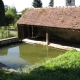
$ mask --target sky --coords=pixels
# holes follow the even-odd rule
[[[15,6],[18,12],[19,12],[26,8],[31,8],[32,6],[32,4],[33,0],[3,0],[5,6],[6,5],[11,6]],[[41,0],[43,4],[43,7],[48,7],[50,0]]]

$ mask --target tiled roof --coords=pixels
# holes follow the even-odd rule
[[[74,7],[63,7],[49,8],[40,8],[34,9],[36,8],[27,10],[17,22],[17,24],[21,24],[34,25],[46,26],[51,27],[67,28],[80,29],[80,7],[72,6]]]

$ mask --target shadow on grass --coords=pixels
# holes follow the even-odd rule
[[[39,67],[34,69],[29,73],[23,73],[20,75],[15,75],[12,73],[5,71],[4,71],[0,69],[0,80],[80,80],[80,68],[74,68],[76,69],[67,68],[69,69],[64,68],[64,69],[59,67],[55,67],[55,70],[46,68],[47,67],[41,66]]]
[[[25,80],[80,80],[80,68],[72,69],[71,68],[67,69],[63,68],[65,69],[59,67],[55,67],[55,70],[49,69],[45,67],[41,66],[31,71],[30,73],[26,74],[24,78],[22,79]]]
[[[0,68],[0,80],[18,80],[19,76],[16,77],[16,75],[8,71],[6,71]]]

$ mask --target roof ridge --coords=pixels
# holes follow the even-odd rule
[[[74,7],[79,8],[80,6],[56,6],[52,8],[76,8]]]
[[[58,8],[80,8],[80,6],[57,6],[53,7],[46,7],[36,8],[32,7],[28,9],[42,9],[51,8],[55,8],[53,9]]]

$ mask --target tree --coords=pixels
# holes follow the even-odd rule
[[[5,9],[5,13],[8,9],[10,7],[8,5],[4,5]]]
[[[20,13],[17,13],[17,21],[22,15],[21,11]]]
[[[8,26],[14,22],[14,15],[10,13],[6,13],[5,16],[5,22],[6,26]]]
[[[21,12],[17,12],[17,20],[26,12],[28,8],[24,8]]]
[[[50,0],[49,6],[53,7],[53,0]]]
[[[10,24],[14,24],[17,20],[17,12],[15,7],[8,7],[7,11],[5,13],[5,22],[7,26]]]
[[[22,10],[21,13],[24,14],[26,12],[27,8],[26,8]]]
[[[5,13],[4,4],[2,0],[0,0],[0,26],[6,25],[5,24]]]
[[[8,7],[8,9],[6,9],[5,16],[5,25],[7,26],[5,26],[7,30],[7,38],[8,36],[8,26],[11,24],[15,24],[15,23],[17,20],[17,12],[15,7]]]
[[[41,0],[34,0],[33,2],[33,6],[34,8],[38,8],[42,7],[42,3]]]

